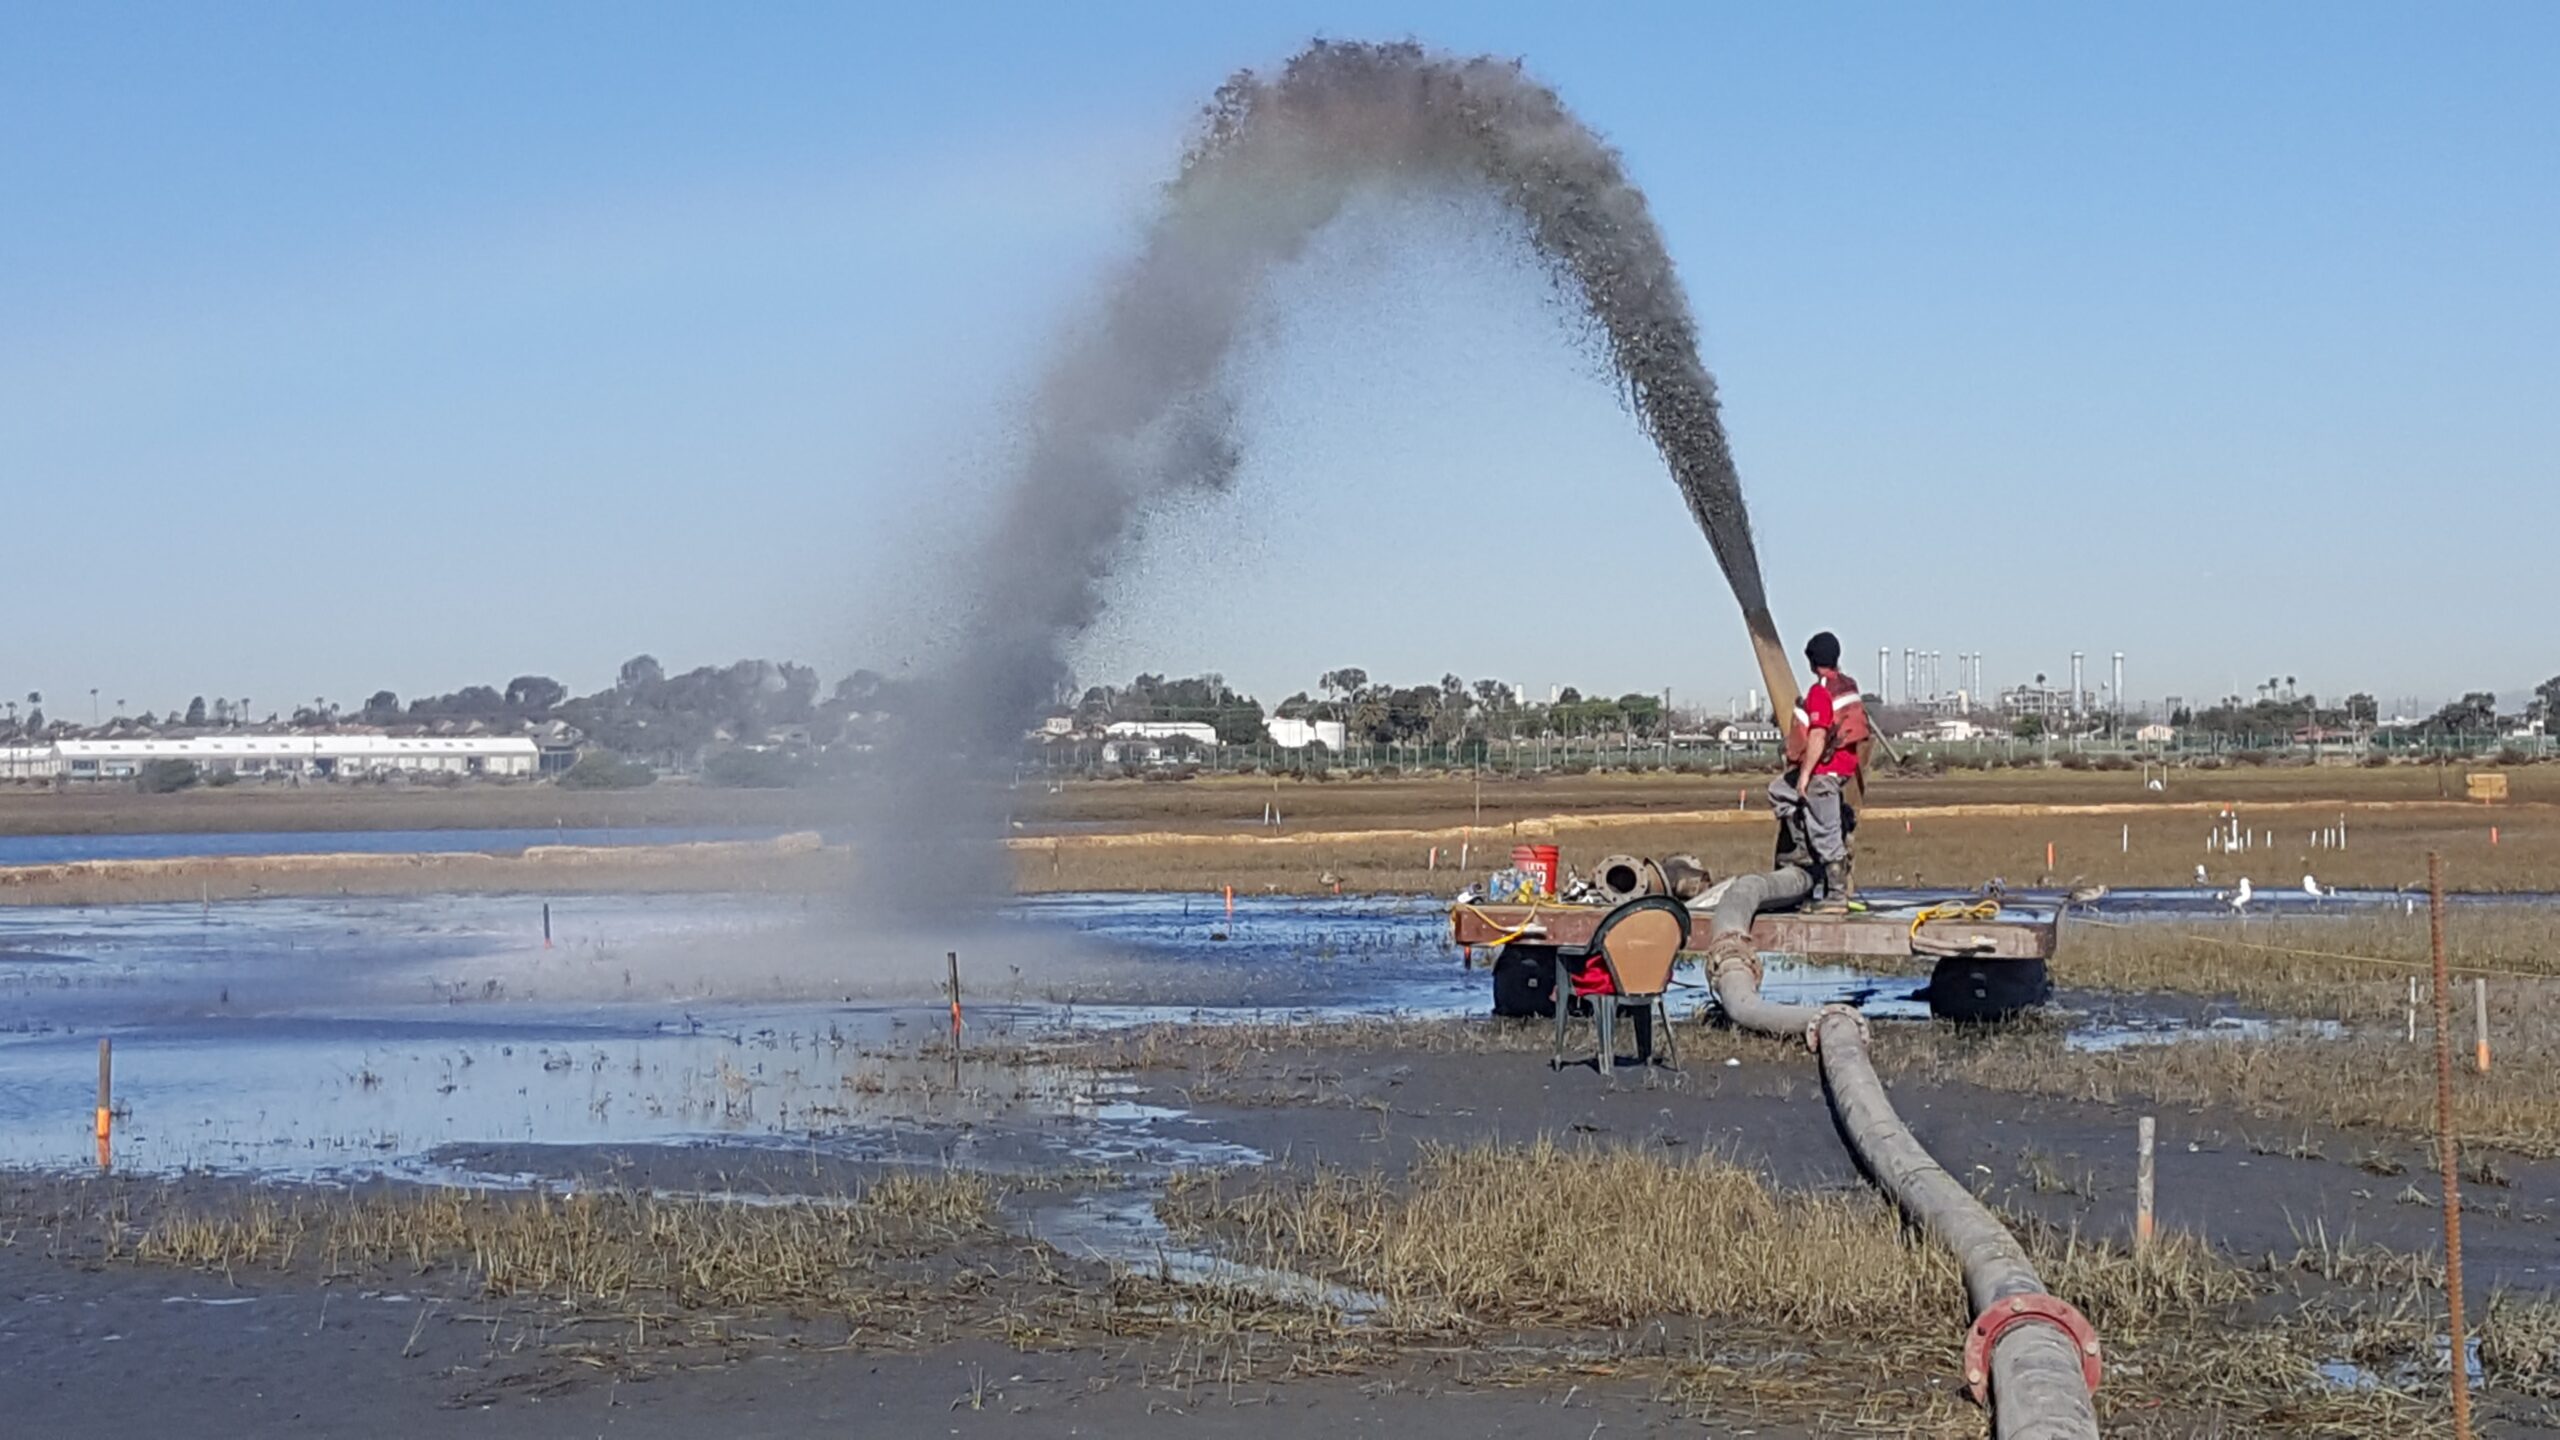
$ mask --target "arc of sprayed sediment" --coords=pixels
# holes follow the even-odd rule
[[[1137,255],[1113,282],[1098,318],[1062,349],[1039,388],[1026,456],[980,568],[986,580],[936,714],[913,738],[934,757],[910,756],[894,767],[905,785],[949,787],[973,760],[1005,754],[1064,677],[1063,649],[1099,615],[1105,581],[1135,520],[1151,501],[1187,489],[1225,487],[1240,461],[1225,364],[1272,271],[1292,258],[1363,188],[1481,185],[1503,198],[1565,293],[1585,315],[1638,423],[1659,451],[1743,611],[1774,697],[1794,693],[1774,637],[1741,488],[1685,292],[1646,201],[1616,152],[1515,62],[1438,56],[1417,45],[1316,42],[1270,75],[1242,71],[1218,90]]]

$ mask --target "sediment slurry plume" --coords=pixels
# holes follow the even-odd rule
[[[1316,42],[1274,73],[1240,72],[1219,89],[1136,257],[1114,279],[1098,315],[1065,343],[1036,393],[1026,457],[984,554],[967,638],[889,768],[890,802],[871,828],[894,838],[879,876],[899,896],[1003,886],[988,870],[997,803],[969,780],[1001,762],[1065,677],[1064,648],[1098,616],[1110,570],[1149,503],[1187,489],[1223,489],[1241,461],[1227,361],[1270,277],[1363,190],[1485,186],[1513,210],[1565,296],[1584,313],[1638,423],[1657,446],[1768,659],[1773,639],[1745,506],[1686,297],[1646,202],[1612,149],[1514,61],[1437,55],[1417,45]]]

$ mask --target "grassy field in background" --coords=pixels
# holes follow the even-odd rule
[[[750,790],[669,781],[629,791],[576,791],[549,783],[240,785],[147,796],[121,785],[0,784],[0,835],[655,826],[812,828],[846,823],[861,812],[859,787]],[[1009,788],[1011,819],[1029,832],[1193,831],[1219,835],[1252,826],[1274,805],[1288,829],[1438,829],[1481,824],[1493,829],[1554,816],[1632,816],[1756,805],[1769,771],[1749,768],[1731,772],[1497,776],[1454,775],[1313,779],[1231,776],[1187,780],[1023,781]],[[1868,797],[1878,812],[1958,806],[2131,805],[2168,812],[2199,805],[2462,804],[2461,767],[2394,766],[2381,768],[2243,767],[2174,771],[2164,792],[2144,789],[2140,772],[2041,770],[1954,771],[1927,777],[1878,776]],[[2515,810],[2560,803],[2560,765],[2509,771]]]
[[[1131,780],[1070,782],[1055,789],[1033,781],[1018,787],[1014,818],[1031,825],[1218,831],[1255,823],[1268,803],[1277,806],[1288,828],[1442,828],[1475,824],[1480,801],[1483,824],[1495,826],[1553,815],[1631,814],[1733,807],[1738,797],[1755,804],[1773,770],[1748,768],[1731,772],[1556,775],[1476,779],[1465,775],[1316,780],[1263,776],[1204,777],[1185,782]],[[2463,793],[2463,768],[2402,765],[2385,767],[2234,767],[2172,771],[2162,792],[2147,790],[2139,770],[2006,769],[1908,777],[1882,772],[1870,784],[1869,804],[1884,809],[1988,805],[2130,805],[2167,810],[2198,805],[2459,804]],[[2560,804],[2560,766],[2526,767],[2509,772],[2513,806]]]
[[[1861,885],[1968,891],[1996,878],[2012,890],[2044,885],[2191,886],[2198,863],[2217,888],[2247,876],[2258,889],[2298,890],[2306,873],[2327,886],[2387,888],[2423,885],[2427,853],[2444,854],[2450,889],[2506,892],[2560,889],[2560,807],[2519,776],[2516,799],[2493,807],[2412,795],[2405,777],[2344,771],[2326,789],[2289,774],[2147,793],[2128,777],[2105,789],[2078,775],[2002,778],[1990,784],[1887,783],[1876,788],[1857,840]],[[1608,854],[1698,854],[1717,875],[1767,865],[1773,833],[1760,795],[1618,784],[1507,789],[1498,810],[1490,792],[1481,829],[1470,806],[1452,813],[1444,795],[1414,794],[1400,810],[1376,809],[1382,795],[1354,795],[1332,810],[1303,801],[1331,799],[1332,786],[1307,788],[1276,830],[1249,824],[1016,837],[1018,875],[1023,889],[1220,889],[1301,894],[1326,890],[1453,891],[1470,875],[1502,866],[1516,841],[1556,842],[1567,865],[1587,869]],[[2228,804],[2260,839],[2246,853],[2209,851],[2206,839]],[[2314,833],[2345,824],[2344,850],[2314,844]],[[1215,792],[1180,797],[1198,815]]]
[[[2297,890],[2306,873],[2331,886],[2391,888],[2421,884],[2428,851],[2443,853],[2451,889],[2505,892],[2560,889],[2560,766],[2510,771],[2511,799],[2495,806],[2441,797],[2434,768],[2245,768],[2177,772],[2156,792],[2135,772],[2015,770],[1876,780],[1859,839],[1859,881],[1866,886],[1968,891],[1996,878],[2012,889],[2075,884],[2191,885],[2199,862],[2218,888],[2246,875],[2260,890]],[[1719,875],[1766,864],[1771,834],[1758,774],[1655,774],[1488,778],[1457,776],[1306,780],[1241,777],[1016,785],[1007,833],[1021,890],[1237,890],[1241,893],[1454,892],[1471,875],[1498,868],[1519,839],[1557,842],[1568,865],[1587,868],[1607,854],[1697,854]],[[857,790],[738,790],[668,783],[626,792],[569,791],[550,785],[228,787],[152,796],[117,788],[0,787],[0,835],[487,829],[726,827],[840,832],[862,809]],[[252,874],[236,863],[213,874],[84,870],[78,875],[0,871],[0,900],[147,900],[229,893],[375,893],[440,888],[543,888],[551,882],[496,860],[413,875]],[[735,878],[653,860],[582,873],[580,888],[610,888],[604,869],[627,870],[632,889],[706,889]],[[858,856],[757,874],[756,888],[855,885]],[[2214,853],[2205,840],[2228,806],[2261,841],[2246,853]],[[2318,846],[2313,833],[2344,823],[2347,848]],[[2462,774],[2447,772],[2442,784],[2459,798]]]

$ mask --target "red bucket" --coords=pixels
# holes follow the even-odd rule
[[[1538,892],[1549,896],[1556,893],[1560,868],[1560,848],[1553,845],[1519,845],[1514,847],[1512,854],[1513,867],[1536,877]]]

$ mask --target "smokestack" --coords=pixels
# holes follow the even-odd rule
[[[2082,714],[2083,652],[2075,650],[2071,654],[2069,712],[2075,720]]]
[[[1876,681],[1880,701],[1886,704],[1891,704],[1891,696],[1889,692],[1889,676],[1890,646],[1884,646],[1879,648],[1879,661],[1876,673]]]
[[[2112,659],[2113,671],[2111,686],[2111,700],[2113,710],[2118,714],[2122,714],[2126,708],[2123,688],[2124,652],[2114,652]]]
[[[1917,697],[1918,692],[1917,653],[1912,647],[1905,647],[1903,653],[1906,702]]]

